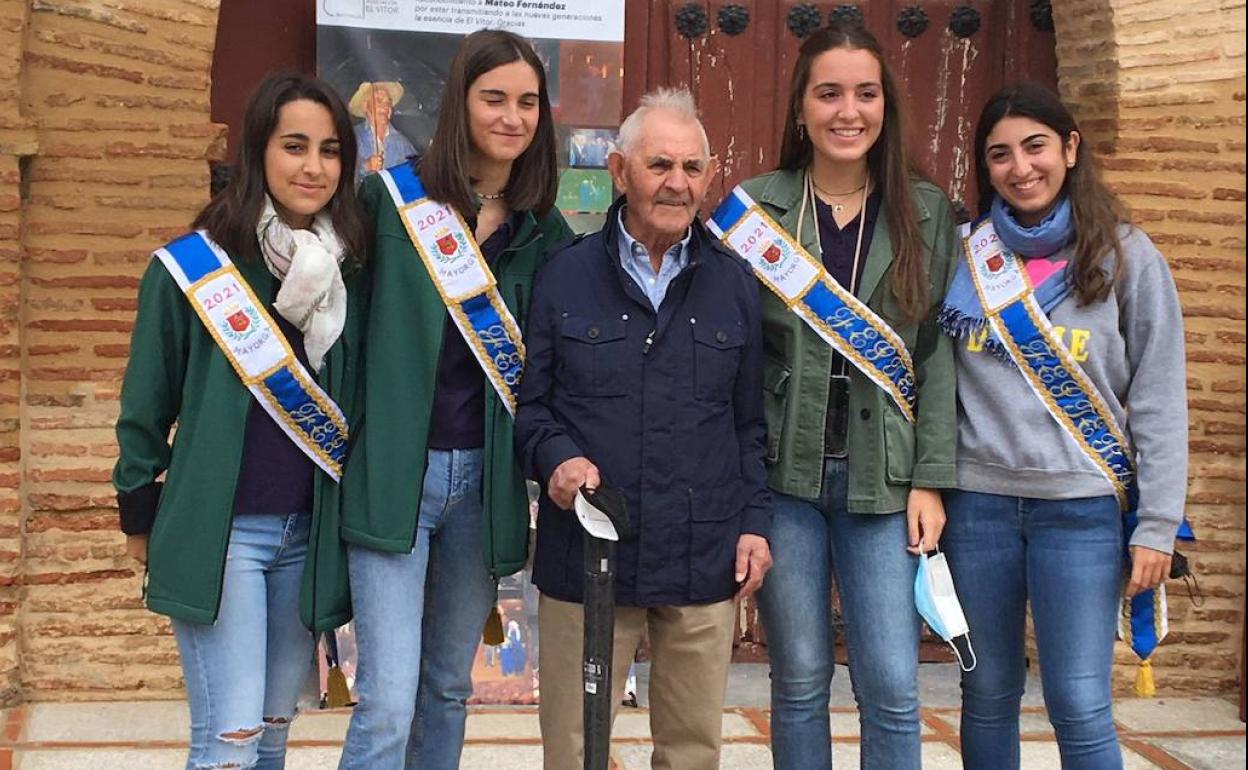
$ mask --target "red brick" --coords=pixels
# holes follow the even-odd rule
[[[48,278],[32,277],[31,281],[33,285],[51,288],[91,289],[110,288],[119,288],[138,289],[139,279],[132,276],[96,276],[80,276],[57,278]]]
[[[25,64],[40,65],[78,75],[90,75],[103,78],[123,80],[134,83],[142,83],[144,77],[142,71],[82,61],[28,51],[24,55]]]
[[[115,331],[130,332],[134,323],[126,321],[102,320],[38,320],[28,323],[26,328],[60,332],[111,332]]]
[[[30,356],[40,356],[59,355],[76,352],[80,349],[75,345],[31,345],[27,351]]]
[[[94,353],[99,356],[109,358],[127,358],[130,353],[130,346],[127,344],[114,344],[110,345],[102,344],[93,346]]]

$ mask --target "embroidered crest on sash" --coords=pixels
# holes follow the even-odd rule
[[[738,185],[707,222],[708,228],[753,267],[756,277],[822,338],[886,393],[909,422],[915,421],[916,388],[913,361],[900,336],[869,307],[836,282],[820,262],[812,257]]]
[[[508,412],[514,416],[524,361],[524,348],[518,325],[497,291],[497,282],[464,220],[457,211],[428,197],[419,178],[408,163],[379,172],[413,244],[450,315]]]
[[[204,325],[249,391],[294,444],[336,481],[340,480],[348,439],[348,425],[338,406],[320,387],[296,357],[287,340],[225,252],[201,230],[179,238],[153,253],[173,276]]]
[[[1037,300],[1021,259],[1001,244],[989,218],[974,225],[965,225],[962,233],[964,249],[974,284],[988,322],[1031,388],[1053,418],[1111,484],[1124,510],[1128,507],[1128,490],[1134,475],[1133,463],[1128,454],[1128,443],[1102,396],[1062,342]]]

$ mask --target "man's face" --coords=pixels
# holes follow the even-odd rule
[[[633,147],[624,155],[613,153],[607,161],[614,183],[627,197],[626,227],[637,240],[681,240],[699,211],[714,173],[714,161],[706,156],[698,123],[669,111],[657,109],[646,114]]]
[[[374,86],[367,104],[369,113],[373,120],[379,122],[388,124],[391,117],[393,104],[389,94],[385,89]]]

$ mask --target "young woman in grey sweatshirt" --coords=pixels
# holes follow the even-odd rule
[[[942,541],[975,642],[979,665],[963,676],[962,747],[966,770],[1019,768],[1019,708],[1025,680],[1025,611],[1031,601],[1046,705],[1058,739],[1064,770],[1120,770],[1123,765],[1112,718],[1110,682],[1116,623],[1127,568],[1127,595],[1155,587],[1166,577],[1185,498],[1187,455],[1184,337],[1179,299],[1165,260],[1102,182],[1072,115],[1054,94],[1037,85],[1004,88],[987,102],[977,126],[975,152],[981,211],[992,227],[977,222],[964,231],[964,256],[941,315],[942,327],[955,336],[958,385],[958,489],[946,495],[948,522]],[[1004,263],[982,247],[993,230],[1008,256],[1017,255],[1054,332],[1101,398],[1125,440],[1124,453],[1133,468],[1132,500],[1138,492],[1138,524],[1129,536],[1130,566],[1123,567],[1124,515],[1112,480],[1050,413],[986,317],[976,285],[987,286]]]

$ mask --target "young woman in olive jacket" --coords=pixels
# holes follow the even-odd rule
[[[311,669],[314,630],[329,630],[349,620],[345,565],[338,536],[338,487],[334,480],[295,444],[249,390],[212,335],[167,265],[154,257],[143,278],[116,430],[120,452],[113,477],[129,553],[148,564],[147,606],[172,618],[187,686],[192,728],[187,766],[283,768],[288,727]],[[367,235],[353,192],[354,144],[347,109],[326,83],[296,74],[266,78],[248,102],[237,173],[199,215],[192,226],[228,254],[246,287],[271,318],[306,374],[343,410],[348,426],[353,415],[360,305],[356,279]],[[242,302],[227,319],[237,334],[264,330]],[[203,243],[190,234],[162,250],[178,250],[178,243]]]
[[[772,747],[776,768],[830,768],[831,762],[828,710],[834,657],[830,595],[834,572],[848,635],[850,668],[862,722],[862,767],[917,770],[920,760],[917,665],[920,624],[912,596],[918,552],[935,547],[945,520],[938,489],[955,485],[955,412],[953,352],[934,322],[933,307],[942,299],[952,267],[957,242],[948,199],[936,186],[912,178],[902,140],[900,96],[877,41],[862,27],[832,26],[806,39],[796,61],[779,169],[746,182],[742,187],[796,240],[899,335],[912,355],[917,393],[917,421],[912,424],[884,392],[838,354],[770,291],[763,291],[765,396],[769,433],[769,484],[775,494],[771,543],[774,565],[759,595],[772,666]]]
[[[511,417],[464,340],[413,242],[391,193],[415,172],[429,199],[455,209],[475,238],[496,281],[498,293],[519,325],[524,323],[532,275],[551,247],[571,234],[554,204],[557,186],[554,128],[543,66],[528,42],[511,33],[488,29],[466,36],[452,62],[432,143],[424,157],[365,179],[360,196],[374,223],[373,289],[367,337],[366,423],[357,433],[344,482],[345,504],[342,534],[347,543],[359,657],[356,705],[339,767],[345,769],[457,768],[463,742],[467,700],[472,694],[471,667],[488,613],[495,604],[497,578],[523,568],[527,552],[528,506],[524,479],[514,454]]]

